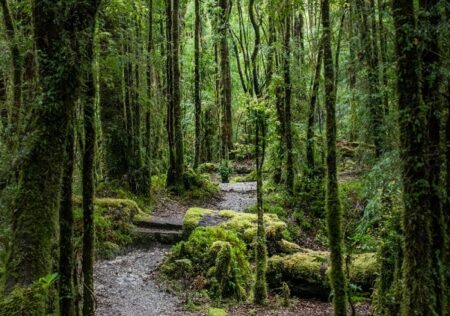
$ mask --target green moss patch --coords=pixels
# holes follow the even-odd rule
[[[329,252],[317,251],[305,251],[286,256],[274,256],[269,258],[267,276],[269,284],[273,288],[280,288],[284,282],[288,284],[293,293],[302,297],[313,297],[327,299],[331,290],[328,278],[329,270]],[[376,277],[377,265],[376,258],[374,253],[354,255],[350,268],[350,283],[359,287],[364,291],[370,291],[374,283]]]
[[[183,226],[184,236],[188,236],[195,228],[202,225],[209,226],[217,226],[234,232],[250,246],[252,246],[256,237],[257,225],[257,214],[243,213],[230,210],[216,211],[197,208],[191,208],[186,213]],[[276,214],[265,214],[264,219],[266,227],[266,235],[269,254],[273,254],[283,252],[283,249],[287,249],[280,243],[283,239],[284,233],[287,227],[286,223],[280,220]],[[292,253],[291,249],[288,253]]]
[[[199,227],[192,233],[187,241],[183,241],[172,247],[171,251],[164,264],[162,270],[165,276],[171,279],[188,280],[187,284],[202,284],[198,290],[207,289],[209,296],[220,300],[225,299],[242,300],[246,297],[251,284],[251,277],[250,266],[247,257],[247,248],[245,244],[234,232],[218,227]],[[198,280],[204,280],[204,282],[198,282]],[[180,269],[181,264],[184,268]]]
[[[142,213],[136,202],[126,199],[103,198],[99,198],[94,200],[95,214],[94,212],[96,252],[100,257],[109,257],[119,252],[121,248],[131,244],[133,237],[133,226],[132,221],[135,216]],[[74,201],[75,237],[81,239],[83,228],[83,214],[81,202],[81,198],[75,196]],[[81,240],[80,243],[75,243],[81,245]]]

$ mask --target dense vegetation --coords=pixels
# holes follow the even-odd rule
[[[245,300],[261,306],[277,295],[287,307],[291,295],[333,300],[334,315],[355,315],[355,302],[368,301],[375,315],[450,315],[450,1],[441,0],[234,0],[0,0],[0,241],[0,315],[95,315],[94,261],[112,256],[134,243],[134,219],[148,217],[160,199],[180,199],[194,207],[219,193],[215,182],[256,182],[256,203],[244,213],[191,208],[183,219],[183,240],[174,246],[161,268],[161,277],[189,296],[201,295],[203,299],[186,304],[236,304]],[[198,227],[210,217],[215,227]]]

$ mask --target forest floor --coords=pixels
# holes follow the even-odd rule
[[[133,249],[126,253],[113,259],[100,261],[95,266],[95,287],[97,307],[96,316],[175,316],[204,315],[200,312],[190,312],[185,310],[182,299],[166,291],[164,286],[158,282],[157,271],[169,249],[169,246],[155,243],[144,248]],[[154,217],[167,218],[181,222],[186,211],[191,207],[205,207],[220,210],[228,209],[242,211],[256,203],[256,182],[240,183],[220,184],[221,193],[220,197],[201,202],[197,205],[190,204],[184,201],[176,200],[166,197],[159,199],[158,204],[153,214]],[[330,303],[313,300],[293,300],[290,307],[284,308],[277,304],[276,299],[272,298],[273,302],[266,307],[256,307],[250,304],[244,304],[230,308],[226,311],[231,315],[239,316],[244,315],[313,315],[332,315],[332,307]],[[358,315],[371,315],[369,306],[365,304],[357,307]]]

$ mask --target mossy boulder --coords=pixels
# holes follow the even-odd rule
[[[293,294],[303,297],[312,297],[324,299],[328,299],[331,291],[330,285],[328,277],[330,267],[329,264],[329,252],[304,250],[305,251],[286,256],[274,256],[270,258],[268,262],[267,279],[270,287],[277,289],[281,287],[283,283],[287,283]],[[376,277],[377,265],[375,253],[367,253],[365,254],[354,255],[350,267],[350,283],[360,287],[363,292],[371,292]]]
[[[168,278],[175,279],[191,279],[192,283],[196,279],[206,279],[206,287],[210,296],[219,299],[230,299],[241,300],[245,298],[251,284],[251,274],[250,267],[247,256],[247,248],[244,242],[234,232],[218,227],[199,227],[192,233],[187,241],[183,241],[173,246],[162,267],[162,271]],[[180,268],[180,261],[186,262],[188,261],[190,265],[189,273]]]
[[[236,233],[248,246],[252,246],[256,237],[257,227],[257,214],[243,213],[230,210],[217,211],[197,208],[191,208],[186,213],[183,224],[184,236],[188,236],[197,226],[217,226]],[[277,215],[273,214],[265,214],[264,217],[267,242],[268,250],[269,254],[273,254],[283,252],[287,248],[283,242],[283,236],[288,224],[279,219]],[[293,253],[290,249],[288,253]]]
[[[103,198],[97,198],[94,202],[94,208],[95,210],[94,217],[96,232],[95,231],[96,251],[98,256],[105,257],[109,257],[118,253],[120,249],[132,243],[133,237],[133,226],[132,222],[134,217],[142,212],[135,201],[125,199]],[[83,215],[81,198],[74,197],[75,237],[81,239],[83,227]]]

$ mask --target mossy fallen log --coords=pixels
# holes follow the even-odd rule
[[[331,292],[328,276],[330,269],[329,262],[329,252],[305,250],[291,255],[283,256],[273,256],[268,260],[267,280],[271,289],[281,289],[283,282],[287,283],[291,290],[292,294],[302,297],[311,297],[323,299],[328,299]],[[349,282],[357,287],[364,292],[371,292],[376,277],[377,269],[376,257],[374,253],[367,253],[363,254],[354,255],[349,268],[350,274]]]

